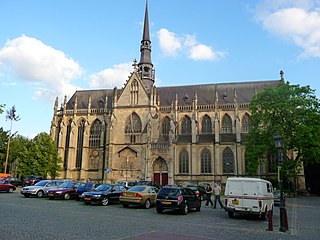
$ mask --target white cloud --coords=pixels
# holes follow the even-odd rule
[[[112,88],[116,86],[118,87],[122,87],[122,86],[128,78],[129,75],[132,70],[132,64],[130,63],[126,63],[122,64],[115,65],[111,68],[107,68],[98,73],[94,74],[90,76],[90,81],[89,83],[91,87],[96,88]]]
[[[163,53],[168,56],[174,56],[181,52],[187,54],[189,59],[196,60],[216,60],[217,58],[224,57],[224,53],[216,51],[210,46],[204,44],[198,43],[195,36],[187,35],[182,36],[178,36],[174,33],[164,28],[159,31],[157,35],[159,39],[160,48]]]
[[[160,47],[162,51],[165,55],[171,56],[176,55],[178,50],[182,47],[181,41],[174,33],[170,32],[166,29],[163,28],[159,30],[157,34],[158,35]]]
[[[320,57],[320,13],[319,9],[320,5],[319,1],[306,0],[304,1],[282,0],[284,1],[267,1],[257,6],[256,18],[263,26],[266,30],[275,35],[292,42],[302,49],[301,57]]]
[[[0,66],[3,71],[10,71],[10,73],[17,77],[22,81],[25,81],[34,85],[37,86],[34,93],[36,98],[40,97],[52,100],[56,96],[70,95],[78,88],[71,83],[72,80],[81,76],[82,72],[81,68],[79,64],[59,50],[53,48],[34,38],[23,35],[15,39],[6,41],[4,48],[0,49]]]

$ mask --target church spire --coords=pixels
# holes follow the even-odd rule
[[[139,73],[141,74],[141,78],[143,81],[148,91],[149,89],[149,92],[154,83],[155,79],[155,72],[153,68],[153,65],[151,61],[151,43],[149,29],[148,8],[148,0],[146,2],[145,16],[144,19],[144,24],[143,35],[141,43],[140,50],[141,55],[140,57],[140,61],[138,65],[139,69]]]

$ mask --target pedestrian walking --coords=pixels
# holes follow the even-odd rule
[[[218,183],[214,183],[214,207],[213,207],[215,210],[218,201],[218,204],[219,202],[221,208],[225,208],[224,207],[221,201],[220,196],[221,192],[221,188]]]
[[[209,207],[208,206],[210,202],[212,208],[213,204],[213,201],[212,203],[211,197],[213,190],[211,186],[209,185],[211,184],[207,184],[207,186],[205,190],[206,191],[207,199],[205,206],[205,207]]]

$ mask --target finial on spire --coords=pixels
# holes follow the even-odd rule
[[[284,81],[284,73],[281,69],[280,73],[281,81]]]

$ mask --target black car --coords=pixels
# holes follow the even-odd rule
[[[11,184],[17,187],[21,186],[22,188],[23,184],[23,180],[22,182],[20,179],[13,177],[9,177],[7,178],[3,178],[2,182],[3,181],[7,183]]]
[[[171,187],[165,187],[161,188],[157,195],[156,202],[156,209],[157,213],[162,213],[163,211],[164,210],[169,209],[177,211],[183,214],[188,214],[188,212],[192,209],[196,209],[196,211],[200,211],[201,207],[201,201],[199,197],[189,188],[187,187],[177,187],[173,186]]]
[[[86,182],[88,183],[80,183],[76,190],[75,200],[76,198],[76,200],[80,200],[81,195],[85,192],[89,192],[93,190],[97,187],[99,186],[99,184],[91,182]]]
[[[202,201],[207,199],[207,196],[206,191],[204,186],[194,185],[188,185],[187,187],[194,191],[195,193],[201,200]]]
[[[30,176],[26,177],[26,178],[23,182],[23,186],[30,186],[34,185],[39,182],[43,180],[44,180],[43,176],[35,176],[34,175]]]
[[[104,206],[106,206],[110,203],[119,203],[119,198],[121,193],[125,191],[126,189],[123,185],[117,184],[104,184],[100,185],[92,191],[90,192],[84,192],[81,196],[81,201],[84,201],[85,204],[100,204]]]
[[[153,186],[159,189],[161,188],[161,186],[159,182],[154,181],[150,181],[140,180],[142,181],[138,181],[136,185],[143,186]]]

